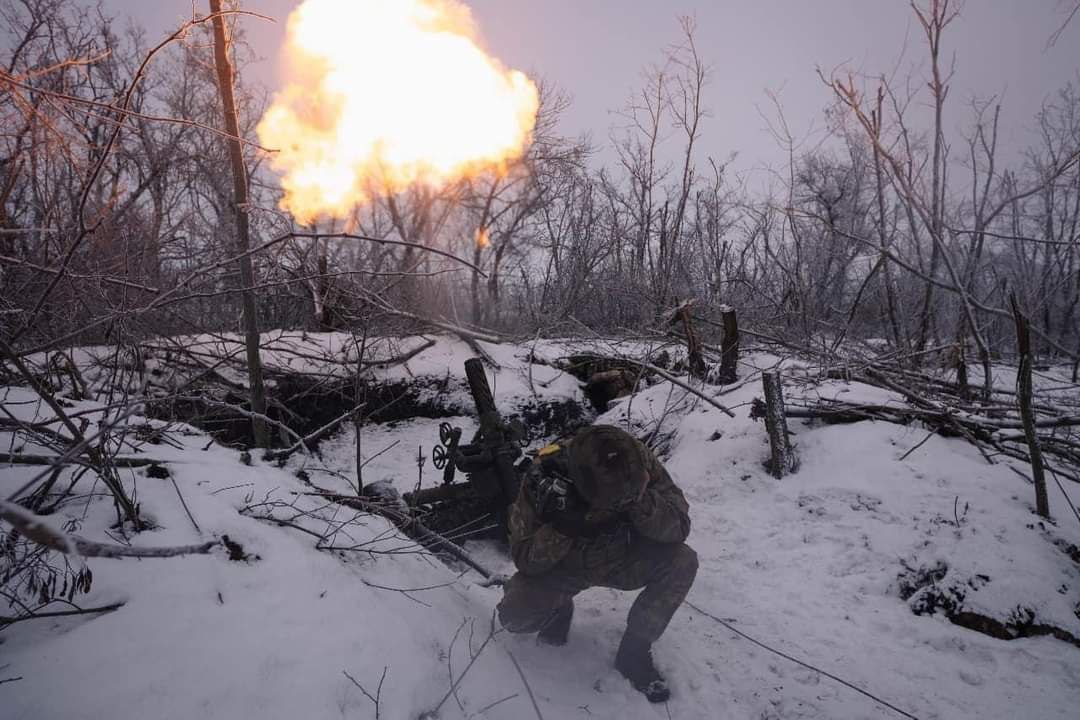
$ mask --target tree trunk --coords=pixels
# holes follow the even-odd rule
[[[721,342],[721,361],[719,379],[721,384],[729,384],[737,381],[737,366],[739,350],[739,334],[736,311],[728,306],[723,306],[721,314],[723,329],[723,336]]]
[[[682,303],[676,311],[674,320],[681,321],[686,339],[687,348],[688,368],[690,375],[699,379],[704,379],[707,372],[707,367],[703,357],[701,345],[693,326],[691,311],[693,300]]]
[[[472,303],[472,323],[479,326],[484,326],[484,308],[480,298],[480,275],[478,270],[474,269],[472,273],[470,288],[471,299]],[[474,266],[479,267],[482,259],[482,254],[483,246],[478,239],[474,241],[472,261]]]
[[[250,230],[247,212],[248,198],[247,176],[240,139],[233,84],[233,70],[228,51],[229,41],[221,0],[209,0],[213,20],[215,59],[226,132],[231,136],[228,142],[234,189],[234,213],[236,225],[236,244],[240,256],[239,263],[247,361],[250,389],[250,401],[252,413],[253,440],[256,447],[269,447],[269,437],[264,420],[266,405],[259,348],[260,338],[254,290],[254,274],[250,254]]]
[[[363,379],[364,359],[367,347],[368,329],[368,320],[364,319],[363,338],[360,343],[356,343],[354,334],[353,339],[357,349],[356,371],[354,377],[354,407],[359,409],[366,399],[366,384]],[[362,437],[364,418],[367,411],[366,407],[356,411],[353,418],[355,438],[355,463],[357,482],[356,488],[358,497],[363,496],[364,487],[363,476],[364,465]]]
[[[890,251],[890,244],[886,226],[885,185],[880,148],[880,134],[883,115],[883,90],[879,88],[877,98],[877,113],[872,117],[874,138],[873,147],[873,162],[875,177],[875,197],[877,202],[879,243],[883,256],[883,277],[885,289],[887,309],[895,347],[900,351],[909,353],[911,349],[905,326],[900,322],[896,289],[889,261],[884,255]]]
[[[781,379],[778,372],[764,372],[762,376],[765,399],[765,421],[770,443],[771,455],[769,469],[772,475],[778,479],[795,472],[799,465],[798,457],[791,443],[786,421]]]
[[[330,303],[330,287],[327,240],[322,240],[316,240],[316,257],[318,278],[316,286],[317,302],[317,317],[319,329],[325,331],[335,330],[333,309]]]
[[[968,372],[966,360],[966,337],[961,333],[955,346],[955,357],[954,361],[956,372],[956,379],[961,398],[966,401],[970,399],[970,389]],[[965,327],[962,322],[961,327]]]
[[[1017,374],[1017,400],[1021,415],[1024,433],[1028,444],[1036,498],[1036,511],[1042,518],[1049,518],[1048,499],[1044,466],[1041,449],[1036,432],[1032,399],[1033,394],[1031,341],[1027,317],[1022,314],[1016,300],[1015,294],[1011,293],[1010,300],[1015,320],[1019,359],[1019,366]]]

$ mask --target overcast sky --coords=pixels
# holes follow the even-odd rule
[[[606,143],[613,116],[640,79],[642,67],[659,59],[663,48],[679,39],[678,14],[696,16],[698,48],[714,72],[706,100],[713,116],[705,127],[703,151],[720,158],[738,151],[740,168],[779,163],[783,159],[757,110],[769,108],[766,90],[778,91],[790,124],[802,134],[821,125],[820,114],[829,101],[829,92],[815,76],[816,66],[828,70],[843,64],[873,74],[892,70],[906,48],[904,68],[921,72],[925,49],[907,0],[469,0],[488,50],[509,65],[556,83],[574,97],[564,125],[567,133],[590,132],[598,144]],[[1039,105],[1080,72],[1080,17],[1050,49],[1046,42],[1065,17],[1059,0],[967,0],[962,17],[946,35],[947,51],[955,53],[957,73],[953,85],[950,122],[955,130],[963,123],[965,104],[975,97],[1002,96],[1006,143],[1015,148],[1023,142]],[[275,27],[256,20],[246,20],[257,51],[266,58],[257,71],[261,81],[274,84],[286,16],[300,0],[244,0],[243,6],[280,19]],[[106,7],[118,17],[129,15],[159,34],[190,12],[191,0],[106,0]]]

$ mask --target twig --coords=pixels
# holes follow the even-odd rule
[[[369,587],[390,591],[399,592],[411,600],[426,607],[432,606],[414,597],[409,593],[433,590],[451,586],[455,584],[467,571],[459,575],[454,581],[428,586],[413,588],[398,588],[380,585],[361,578],[361,582]]]
[[[54,98],[61,101],[85,106],[99,110],[114,112],[122,118],[132,118],[152,122],[177,125],[196,128],[227,139],[234,140],[258,150],[269,153],[278,151],[264,147],[257,143],[242,137],[232,135],[224,130],[186,118],[147,114],[68,94],[53,91],[19,82],[15,77],[0,68],[0,76],[6,84],[40,95]],[[61,233],[67,230],[48,228],[27,228],[14,231],[18,233],[31,232],[48,232]],[[115,124],[122,122],[97,113],[82,111],[85,115]],[[30,266],[50,273],[58,271],[38,266]],[[274,19],[252,13],[245,13],[273,22]],[[3,261],[10,259],[0,257]]]
[[[192,514],[182,494],[174,477],[170,473],[170,478],[182,505],[187,515],[198,533],[201,535],[201,529]]]
[[[411,248],[438,255],[450,259],[471,269],[482,277],[489,277],[476,265],[447,251],[442,250],[438,248],[417,243],[387,238],[378,238],[351,233],[319,233],[297,232],[293,231],[283,235],[281,239],[294,238],[302,238],[318,240],[323,239],[342,239],[357,240],[374,243],[381,245],[386,244]]]
[[[17,622],[41,618],[71,616],[87,614],[103,614],[112,612],[124,606],[125,602],[118,602],[109,605],[93,608],[83,608],[72,610],[37,613],[36,612],[29,615],[12,617],[8,616],[0,616],[0,626],[4,626],[13,624]]]
[[[366,402],[360,404],[296,441],[293,445],[285,449],[268,453],[267,460],[280,462],[286,459],[299,450],[303,450],[306,455],[310,453],[309,444],[317,442],[331,433],[344,422],[354,417],[359,412],[365,408]]]
[[[373,697],[353,676],[343,669],[343,673],[375,706],[375,720],[379,720],[380,714],[381,690],[389,667],[385,665],[377,689],[376,693]]]
[[[326,536],[290,521],[269,516],[249,515],[254,519],[261,520],[275,524],[281,527],[288,527],[303,532],[316,538],[322,543],[326,540]],[[332,550],[342,549],[341,548],[324,547],[319,549]]]
[[[225,409],[251,419],[257,419],[263,422],[276,427],[297,441],[296,447],[306,450],[302,437],[287,425],[263,413],[254,412],[233,404],[216,400],[200,395],[193,395],[185,396],[177,395],[170,398],[170,399],[204,404],[209,407]]]
[[[431,530],[418,520],[393,508],[361,498],[347,496],[326,490],[311,483],[317,495],[346,506],[385,517],[402,530],[407,532],[411,530],[417,537],[420,543],[432,549],[444,550],[468,565],[488,579],[496,575],[474,559],[463,549],[441,535]]]
[[[479,648],[476,653],[472,654],[469,662],[456,681],[454,681],[451,687],[435,707],[424,715],[430,717],[436,717],[438,712],[445,703],[455,692],[471,668],[490,642],[499,631],[496,629],[495,616],[493,611],[489,633]]]
[[[511,652],[508,650],[506,651],[523,682],[527,691],[530,700],[537,716],[538,720],[544,720],[543,716],[531,687],[519,663]]]
[[[427,586],[411,588],[398,588],[381,585],[362,579],[362,582],[366,585],[374,588],[405,593],[412,592],[416,592],[433,590],[451,586],[453,585],[464,576],[465,572],[461,572],[453,581]]]
[[[234,485],[221,488],[210,493],[210,495],[215,495],[222,492],[229,490],[236,489],[243,487],[249,487],[254,485],[254,483],[244,483],[242,484]]]
[[[928,433],[924,438],[902,455],[899,459],[899,461],[904,461],[914,452],[921,447],[934,436],[939,433],[935,430]]]
[[[1057,472],[1051,467],[1047,466],[1047,467],[1054,479],[1066,502],[1072,510],[1079,523],[1080,521],[1080,512],[1067,493],[1061,482]]]
[[[375,359],[369,360],[361,360],[361,365],[366,366],[372,366],[381,369],[385,369],[394,366],[407,363],[411,359],[437,344],[434,339],[428,339],[427,341],[408,351],[395,357],[379,360]]]
[[[721,397],[732,393],[756,381],[761,372],[762,371],[755,371],[750,375],[734,384],[727,385],[717,392],[713,394],[713,397]]]
[[[733,419],[736,415],[728,408],[701,391],[680,380],[664,370],[652,364],[635,360],[628,358],[619,358],[635,365],[652,372],[671,383],[697,396],[724,413]]]
[[[518,697],[520,693],[514,693],[491,703],[478,710],[475,715],[478,717],[483,717],[486,712],[503,703]]]
[[[462,631],[469,622],[466,617],[456,629],[446,653],[447,659],[447,670],[452,694],[458,707],[463,715],[467,712],[455,688],[453,666],[454,649],[457,641]],[[475,623],[475,618],[473,625],[470,629],[470,640],[468,646],[468,650],[471,658],[473,654],[472,647],[472,633]]]
[[[400,444],[400,440],[395,440],[394,442],[363,461],[360,466],[361,469],[367,466],[371,462]]]

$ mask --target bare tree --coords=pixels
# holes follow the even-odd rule
[[[242,291],[244,325],[254,444],[258,447],[269,447],[269,436],[263,418],[267,410],[260,355],[260,340],[256,301],[254,293],[255,278],[249,253],[251,247],[248,214],[248,183],[233,88],[233,71],[229,53],[228,33],[221,0],[210,0],[210,7],[213,17],[215,60],[223,109],[226,132],[231,136],[228,142],[233,179],[233,194],[236,231],[236,245],[239,256],[240,279]]]

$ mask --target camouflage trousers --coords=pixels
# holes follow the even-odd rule
[[[627,624],[627,634],[649,643],[655,642],[663,633],[673,615],[685,598],[696,576],[698,561],[696,553],[684,543],[661,543],[624,532],[613,536],[577,541],[567,556],[549,572],[531,576],[518,572],[505,585],[503,598],[498,607],[499,618],[504,628],[513,633],[538,632],[561,611],[571,606],[574,595],[590,587],[604,587],[630,591],[643,588],[630,609]]]

